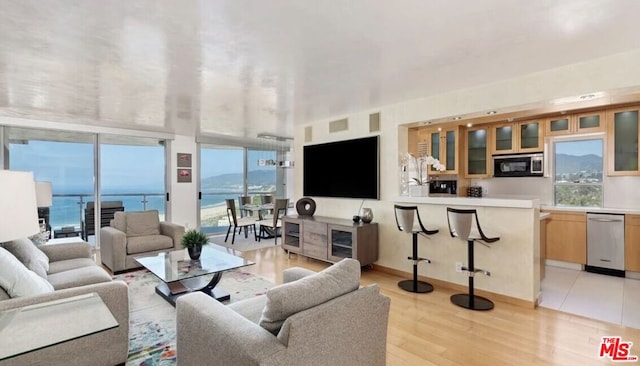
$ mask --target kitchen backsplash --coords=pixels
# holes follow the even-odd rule
[[[526,177],[522,178],[502,178],[480,179],[471,179],[471,186],[481,186],[483,189],[483,197],[510,195],[519,196],[527,196],[539,198],[541,204],[548,205],[553,205],[553,183],[552,178],[548,177],[541,178],[537,177]],[[603,207],[612,208],[640,209],[640,176],[608,177],[604,176],[604,202]]]

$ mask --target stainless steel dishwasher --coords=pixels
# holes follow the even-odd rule
[[[619,276],[624,277],[624,215],[620,214],[587,213],[587,262],[586,271]]]

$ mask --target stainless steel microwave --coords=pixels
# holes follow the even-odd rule
[[[539,177],[543,176],[544,170],[544,161],[542,153],[536,153],[532,154],[499,155],[493,156],[494,166],[494,177]]]

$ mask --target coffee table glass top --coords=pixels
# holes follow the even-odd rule
[[[0,360],[40,349],[49,346],[118,327],[118,323],[108,308],[97,293],[86,294],[8,310],[0,312],[0,338],[2,345],[0,349]]]
[[[165,282],[171,282],[239,268],[255,264],[255,263],[246,259],[229,254],[223,251],[214,249],[209,246],[203,246],[201,255],[199,260],[191,260],[186,249],[165,252],[149,256],[136,257],[135,260],[152,272],[152,273]]]

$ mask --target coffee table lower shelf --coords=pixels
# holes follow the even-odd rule
[[[176,301],[180,296],[193,292],[200,291],[214,298],[220,302],[230,300],[230,294],[225,290],[219,287],[216,287],[222,276],[222,272],[217,272],[208,283],[200,277],[196,277],[167,283],[162,283],[157,286],[155,291],[168,302],[175,307]]]

